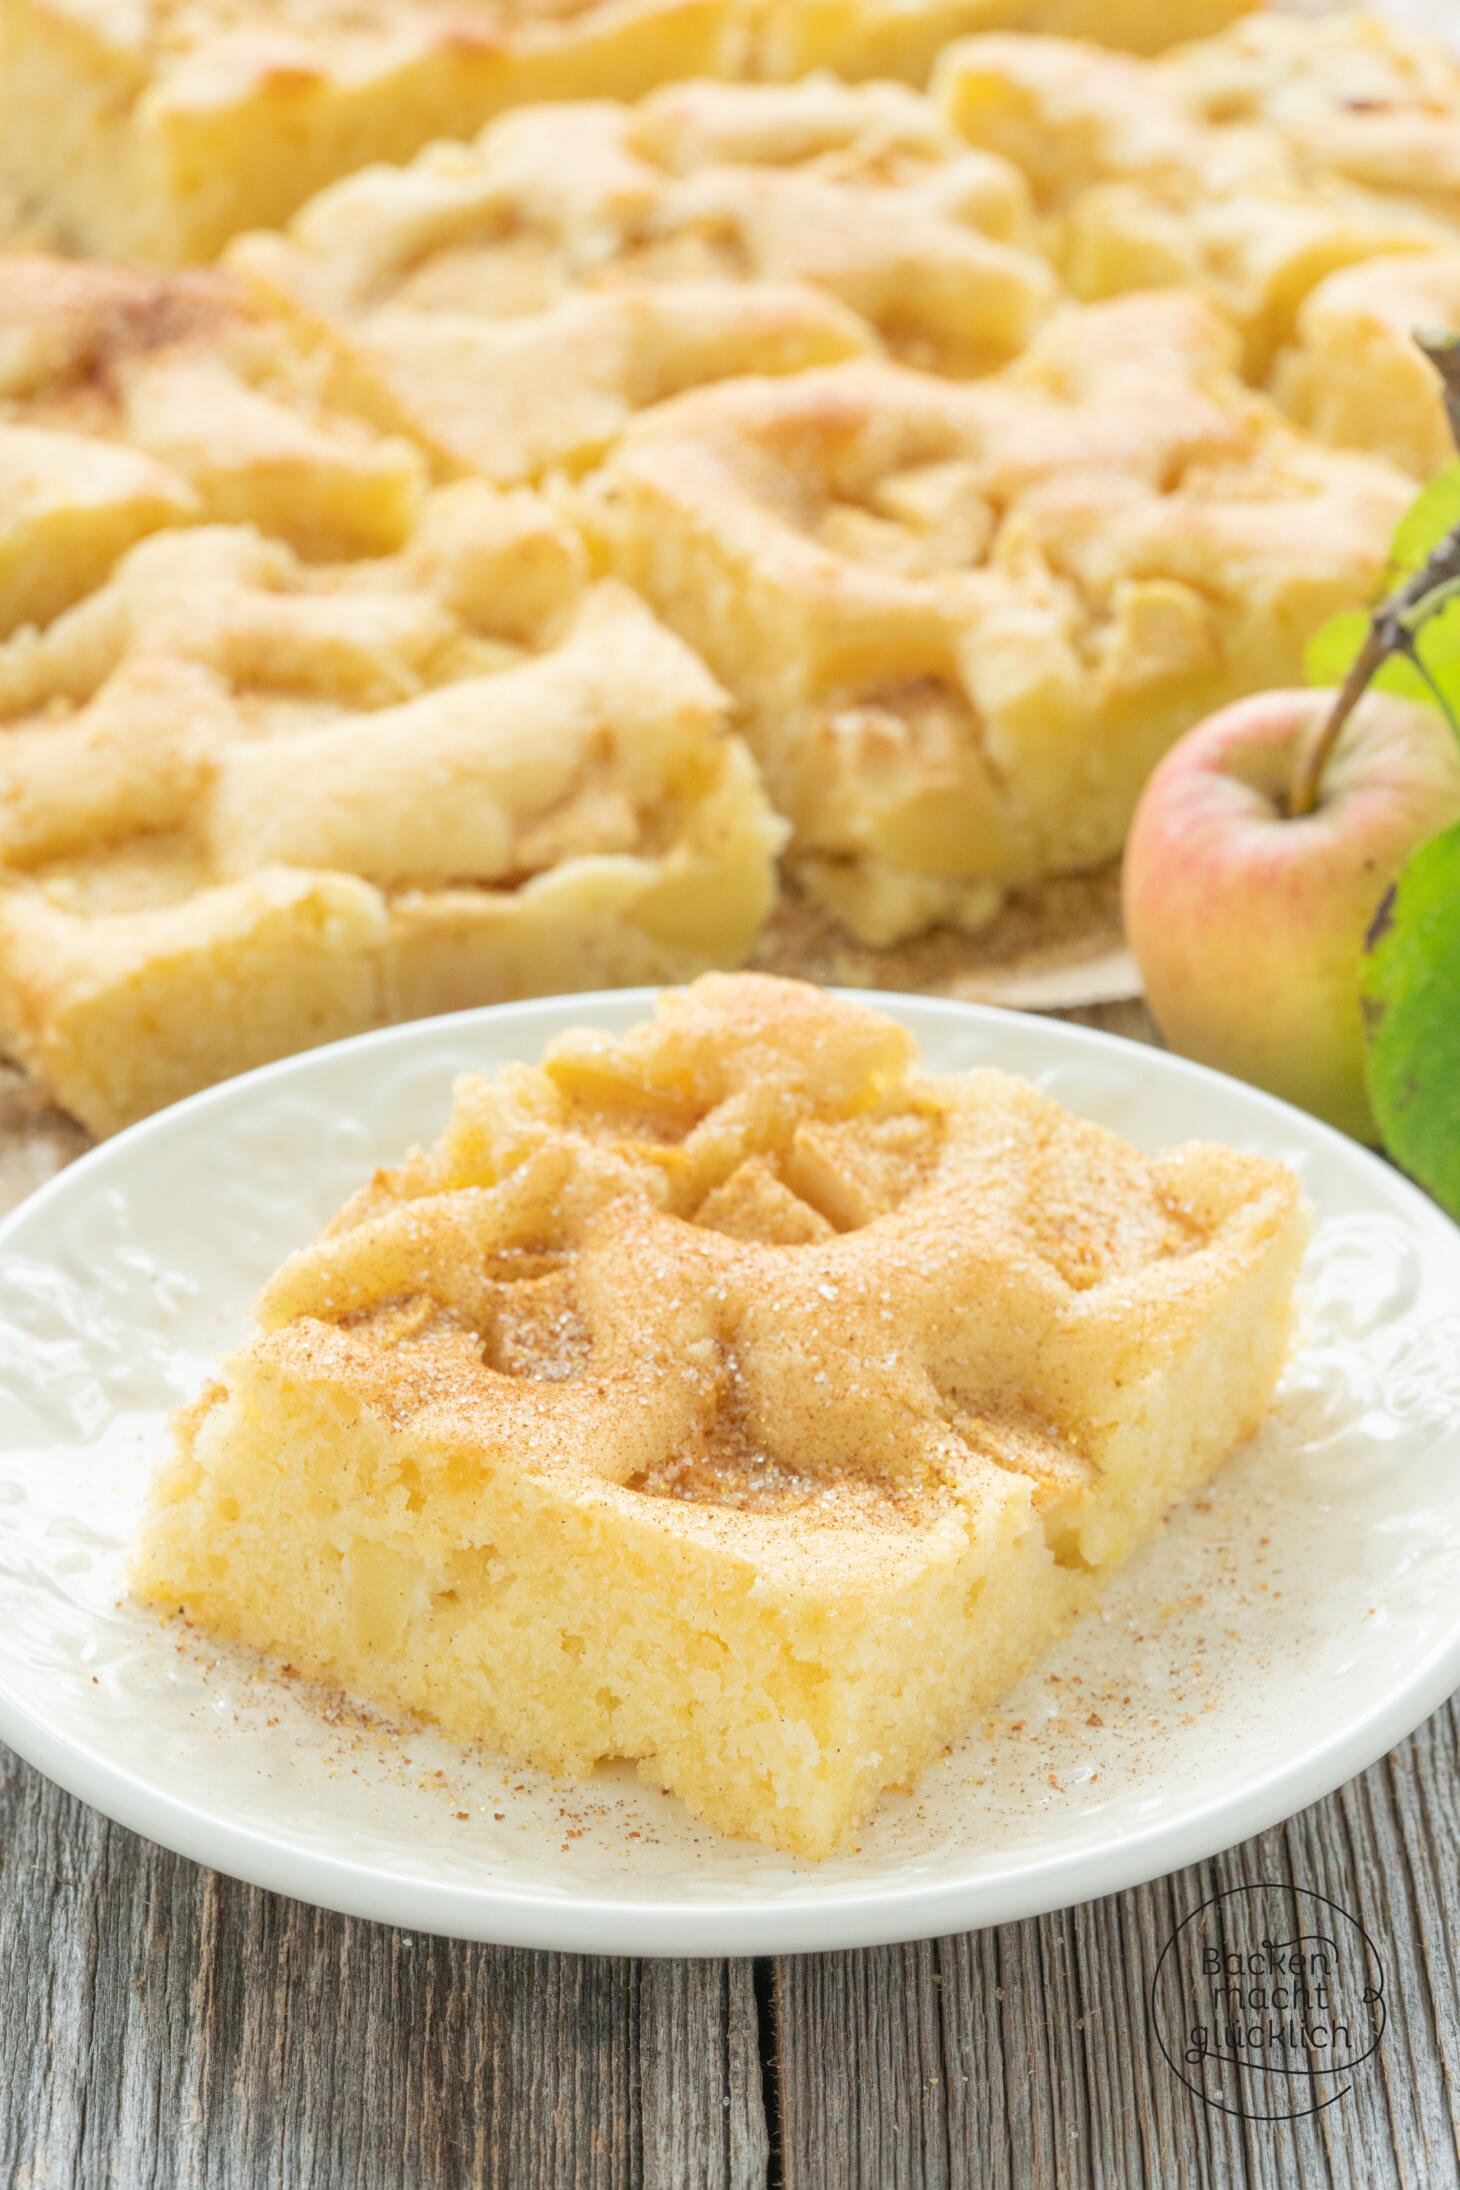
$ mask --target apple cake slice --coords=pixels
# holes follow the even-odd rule
[[[313,192],[374,160],[406,160],[427,142],[468,136],[509,105],[590,97],[633,98],[659,83],[740,73],[798,76],[816,68],[921,81],[946,38],[984,28],[1057,30],[1148,50],[1228,21],[1241,0],[266,0],[0,0],[0,174],[25,200],[42,205],[55,240],[86,252],[172,264],[209,259],[240,229],[281,224]]]
[[[0,0],[0,160],[30,197],[44,200],[60,240],[89,253],[175,264],[211,258],[238,229],[282,222],[309,194],[371,160],[406,158],[434,138],[467,136],[502,107],[523,101],[595,95],[630,97],[666,79],[719,72],[728,62],[731,0],[266,0]]]
[[[579,495],[580,513],[612,567],[639,588],[737,695],[773,800],[794,825],[797,868],[807,888],[865,943],[890,943],[940,920],[978,926],[1013,885],[1094,865],[1118,852],[1144,778],[1176,736],[1212,707],[1256,689],[1300,681],[1303,643],[1330,613],[1367,600],[1413,487],[1388,463],[1313,443],[1233,375],[1231,331],[1194,295],[1167,291],[1065,312],[1005,371],[962,385],[876,361],[698,391],[641,418]]]
[[[384,553],[400,548],[410,534],[425,482],[422,457],[403,440],[384,438],[332,408],[316,391],[308,358],[281,321],[260,309],[238,281],[211,271],[160,277],[121,267],[14,254],[0,259],[0,637],[26,622],[44,622],[95,587],[127,548],[156,529],[213,520],[255,523],[313,557]]]
[[[105,1133],[216,1078],[375,1024],[533,992],[680,977],[743,957],[770,905],[780,836],[746,749],[727,732],[727,700],[704,667],[617,582],[588,583],[581,542],[539,499],[465,483],[436,492],[398,555],[312,565],[250,526],[164,531],[132,548],[105,585],[51,623],[0,644],[0,1043],[90,1129]]]
[[[746,0],[754,70],[769,77],[792,78],[825,68],[850,78],[886,77],[924,84],[943,47],[951,40],[986,32],[1039,33],[1147,54],[1219,31],[1253,4],[1253,0]]]
[[[458,1737],[566,1775],[624,1756],[711,1826],[817,1856],[842,1843],[885,1789],[904,1786],[1014,1680],[1117,1564],[1261,1421],[1289,1345],[1290,1296],[1306,1233],[1297,1185],[1282,1165],[1205,1145],[1150,1159],[1003,1072],[928,1075],[905,1032],[883,1014],[796,983],[710,974],[623,1038],[564,1036],[539,1064],[461,1080],[442,1140],[375,1179],[264,1291],[257,1335],[179,1420],[175,1454],[157,1478],[131,1577],[143,1599],[389,1709],[424,1714]]]
[[[1054,298],[1052,275],[1027,245],[1032,225],[1027,186],[1008,162],[968,149],[925,98],[894,84],[851,87],[827,79],[786,87],[698,83],[665,88],[634,107],[603,102],[526,109],[495,121],[472,146],[434,146],[407,168],[374,167],[337,185],[301,211],[286,235],[250,235],[233,248],[229,262],[334,348],[334,392],[376,423],[411,433],[449,470],[474,470],[503,483],[596,459],[635,411],[694,385],[744,372],[791,372],[885,344],[911,361],[955,372],[980,371],[1017,353]]]
[[[1058,40],[1016,36],[975,38],[950,48],[939,62],[932,93],[969,142],[1010,159],[1028,176],[1044,221],[1047,245],[1074,293],[1085,301],[1159,285],[1202,287],[1242,329],[1247,375],[1265,383],[1309,292],[1337,269],[1376,257],[1453,247],[1460,231],[1460,62],[1438,43],[1410,37],[1360,12],[1323,18],[1263,10],[1215,36],[1145,61]],[[1382,436],[1387,413],[1382,379],[1374,391],[1374,429]]]

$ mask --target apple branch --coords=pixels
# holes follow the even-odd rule
[[[1414,330],[1413,339],[1440,377],[1446,414],[1452,437],[1460,448],[1460,334],[1442,329],[1420,328]]]
[[[1395,654],[1404,654],[1435,689],[1417,650],[1417,635],[1424,625],[1460,597],[1460,526],[1456,526],[1435,548],[1421,569],[1374,609],[1364,641],[1319,732],[1298,761],[1289,801],[1289,814],[1296,818],[1312,813],[1316,807],[1323,772],[1345,725],[1385,661]],[[1414,338],[1441,378],[1446,415],[1453,437],[1460,448],[1460,334],[1433,330],[1417,330]]]
[[[1313,740],[1299,762],[1289,802],[1289,814],[1298,818],[1315,810],[1323,771],[1343,728],[1384,662],[1398,652],[1414,659],[1416,635],[1430,619],[1460,597],[1460,528],[1458,524],[1437,546],[1421,569],[1375,609],[1367,634],[1317,738]]]

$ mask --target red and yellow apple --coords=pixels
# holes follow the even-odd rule
[[[1460,817],[1460,746],[1437,710],[1378,691],[1364,696],[1322,769],[1315,810],[1299,816],[1288,811],[1296,767],[1333,703],[1329,693],[1280,689],[1240,701],[1200,723],[1169,752],[1147,784],[1128,839],[1123,876],[1126,927],[1154,1017],[1171,1047],[1285,1097],[1362,1139],[1376,1138],[1364,1087],[1358,967],[1365,934],[1382,897],[1412,849]]]

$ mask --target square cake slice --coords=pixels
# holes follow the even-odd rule
[[[947,42],[974,34],[1004,31],[1057,36],[1147,54],[1219,31],[1253,4],[1253,0],[745,0],[754,68],[766,76],[788,79],[826,68],[853,79],[888,77],[922,85]]]
[[[985,369],[1017,353],[1054,298],[1052,275],[1031,248],[1032,216],[1025,181],[1007,161],[969,149],[928,100],[896,84],[849,87],[825,78],[794,87],[698,83],[664,88],[635,107],[604,102],[529,108],[495,121],[472,146],[434,146],[407,168],[376,167],[340,183],[302,210],[286,234],[241,238],[229,263],[323,339],[337,359],[333,390],[376,423],[411,433],[446,467],[510,481],[595,458],[637,410],[690,387],[743,372],[791,372],[886,345],[913,362],[959,373]]]
[[[1439,42],[1407,37],[1374,15],[1352,12],[1316,19],[1265,9],[1222,34],[1145,61],[1059,40],[1020,36],[975,38],[948,48],[934,73],[933,96],[972,144],[1010,159],[1027,175],[1043,220],[1047,246],[1074,293],[1086,301],[1155,286],[1199,286],[1239,325],[1248,377],[1266,385],[1309,293],[1336,270],[1380,257],[1453,247],[1460,233],[1460,61]],[[1369,396],[1380,448],[1390,407],[1382,373]]]
[[[0,1043],[94,1132],[107,1132],[231,1072],[383,1022],[556,989],[681,977],[744,957],[770,904],[781,834],[745,748],[728,733],[728,701],[703,666],[618,582],[589,583],[580,541],[538,498],[465,482],[430,497],[398,555],[311,564],[250,526],[206,526],[157,533],[124,556],[108,583],[50,623],[0,643]]]
[[[312,558],[386,553],[405,544],[426,482],[422,456],[402,439],[383,437],[320,397],[307,356],[287,323],[258,306],[241,283],[211,270],[161,277],[123,267],[20,254],[0,257],[0,638],[25,623],[46,621],[91,590],[126,549],[153,531],[214,520],[257,524]]]
[[[1009,368],[959,385],[878,361],[697,391],[640,418],[580,495],[581,515],[612,566],[645,594],[736,694],[773,800],[794,825],[796,869],[808,890],[867,944],[892,943],[942,920],[977,927],[1013,886],[1096,865],[1117,853],[1146,775],[1173,740],[1209,709],[1256,689],[1300,681],[1304,642],[1331,612],[1365,603],[1382,574],[1393,527],[1412,497],[1411,481],[1385,461],[1316,444],[1234,376],[1231,330],[1195,295],[1162,291],[1064,311]]]
[[[406,158],[432,139],[467,136],[501,108],[521,101],[589,95],[629,97],[668,79],[719,72],[727,64],[730,0],[126,0],[0,0],[0,165],[47,214],[58,241],[85,252],[173,264],[210,259],[238,229],[281,222],[311,193],[371,160]]]
[[[906,1785],[1023,1671],[1119,1561],[1261,1421],[1285,1357],[1305,1224],[1295,1180],[1281,1165],[1206,1145],[1151,1159],[1000,1071],[929,1075],[896,1022],[853,1001],[768,977],[708,975],[623,1038],[567,1035],[538,1064],[461,1080],[442,1140],[377,1177],[265,1290],[258,1333],[180,1419],[175,1455],[158,1476],[132,1574],[143,1599],[392,1711],[423,1714],[457,1737],[565,1775],[625,1757],[713,1828],[819,1856],[844,1843],[884,1790]]]

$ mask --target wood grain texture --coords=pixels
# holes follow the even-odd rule
[[[1460,2182],[1460,2009],[1457,1775],[1460,1714],[1453,1703],[1388,1758],[1327,1801],[1224,1856],[1148,1886],[1034,1922],[906,1948],[782,1961],[775,1970],[785,2190],[976,2186],[981,2190],[1130,2190],[1130,2186],[1252,2186],[1252,2190],[1438,2190]],[[1336,1900],[1371,1932],[1384,1967],[1388,2025],[1377,2055],[1353,2073],[1349,2095],[1324,2114],[1290,2124],[1240,2120],[1202,2104],[1169,2072],[1151,2033],[1146,2001],[1157,1958],[1176,1925],[1210,1895],[1237,1884],[1286,1879]]]
[[[510,2184],[512,2190],[746,2189],[767,2179],[754,1994],[749,1963],[632,1962],[478,1947],[333,1916],[206,1873],[105,1822],[0,1750],[0,2183],[35,2190],[397,2190]]]
[[[1446,2190],[1460,2175],[1460,1715],[1455,1704],[1340,1794],[1232,1853],[1144,1888],[1030,1923],[915,1946],[761,1964],[620,1962],[467,1946],[337,1917],[221,1879],[107,1824],[0,1749],[0,2190],[579,2190],[750,2190],[963,2190]],[[1154,2048],[1145,2001],[1155,1960],[1177,1922],[1222,1886],[1276,1877],[1328,1894],[1364,1922],[1382,1956],[1390,2016],[1382,2047],[1331,2112],[1290,2126],[1242,2122],[1205,2107],[1176,2081]],[[80,1139],[13,1085],[0,1088],[0,1200],[13,1198],[76,1152]],[[1068,1014],[1150,1040],[1140,1006],[1119,1004]]]
[[[88,1138],[78,1125],[46,1100],[16,1067],[0,1060],[0,1214],[6,1213],[88,1147]]]

